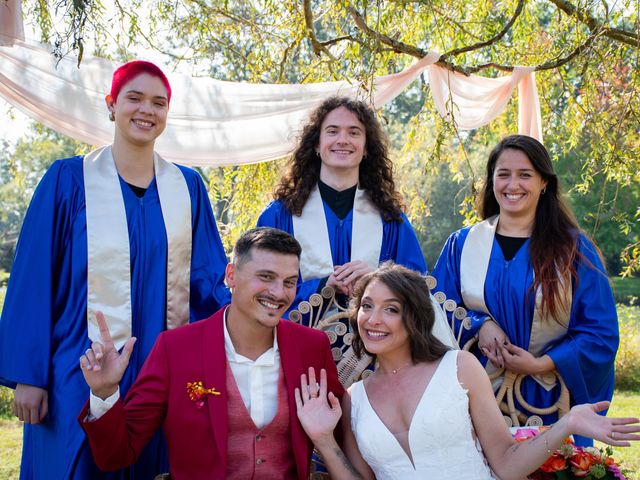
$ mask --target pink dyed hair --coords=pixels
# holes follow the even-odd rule
[[[134,78],[143,73],[147,73],[160,79],[164,85],[167,91],[167,99],[169,103],[171,99],[171,88],[168,80],[166,76],[158,66],[150,62],[141,60],[134,60],[124,64],[115,70],[113,74],[110,96],[115,101],[123,86]]]

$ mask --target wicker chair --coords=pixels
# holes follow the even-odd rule
[[[545,375],[551,380],[556,379],[560,386],[560,396],[554,404],[545,408],[539,408],[525,401],[521,392],[521,385],[524,378],[529,375],[517,373],[503,368],[499,368],[488,375],[493,384],[497,403],[508,426],[518,427],[523,426],[539,426],[543,424],[540,415],[547,415],[557,412],[560,418],[568,412],[570,408],[570,395],[565,383],[559,373],[555,370]],[[459,344],[464,329],[470,329],[471,321],[465,309],[457,305],[455,301],[446,298],[445,293],[436,291],[437,282],[434,277],[429,276],[426,281],[436,299],[446,313],[450,314],[450,325]],[[463,350],[469,351],[477,341],[476,337],[470,340],[463,346]],[[517,408],[514,399],[520,403],[521,409]]]
[[[355,382],[369,375],[372,371],[368,368],[372,363],[372,357],[365,354],[361,359],[356,355],[352,347],[353,333],[349,331],[347,310],[337,302],[335,290],[329,286],[325,286],[320,293],[312,294],[308,300],[300,302],[297,309],[290,311],[289,320],[309,326],[326,332],[329,338],[332,349],[332,354],[337,367],[339,379],[344,388],[348,388]]]
[[[347,323],[348,314],[345,308],[339,305],[333,287],[325,287],[320,294],[314,294],[306,301],[301,302],[296,310],[290,311],[290,320],[325,331],[329,338],[332,348],[333,357],[336,362],[340,381],[346,389],[356,381],[369,375],[372,371],[368,368],[372,363],[371,357],[358,358],[350,345],[354,336],[349,330]],[[547,415],[557,412],[560,417],[568,413],[570,406],[569,392],[563,380],[557,371],[550,372],[548,377],[555,377],[560,385],[561,393],[556,403],[544,409],[526,403],[521,393],[521,384],[526,375],[517,373],[504,369],[498,369],[489,376],[495,387],[496,402],[501,410],[508,426],[530,426],[543,424],[540,415]],[[426,281],[436,300],[450,320],[450,326],[459,345],[464,329],[470,329],[471,323],[466,310],[451,299],[447,299],[444,293],[437,290],[437,281],[433,276],[427,276]],[[463,346],[463,350],[470,350],[477,340],[473,338]],[[516,399],[519,404],[520,408],[516,407]]]
[[[339,379],[344,388],[348,388],[355,382],[371,374],[372,370],[367,367],[372,366],[373,358],[365,354],[361,359],[356,355],[352,347],[353,333],[349,331],[347,310],[337,302],[335,289],[327,285],[318,293],[312,294],[308,300],[300,302],[297,309],[293,310],[289,313],[289,320],[327,332],[331,346],[333,358],[336,363]],[[314,451],[311,468],[310,480],[326,480],[329,476],[323,463],[322,457]]]

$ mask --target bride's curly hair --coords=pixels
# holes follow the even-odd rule
[[[280,180],[273,193],[275,199],[282,201],[286,208],[294,215],[300,215],[313,189],[319,180],[321,161],[315,152],[319,143],[322,123],[328,114],[337,108],[344,107],[354,114],[365,127],[366,144],[365,148],[366,154],[363,158],[359,170],[359,186],[367,191],[371,200],[379,210],[386,221],[402,222],[401,212],[403,207],[402,197],[396,189],[393,177],[393,164],[389,157],[387,138],[373,110],[364,102],[344,97],[335,96],[327,99],[313,111],[308,122],[304,127],[296,148],[288,164],[287,170]]]
[[[450,349],[431,333],[435,320],[435,315],[425,277],[418,273],[394,262],[389,261],[384,263],[376,270],[363,276],[356,285],[355,291],[350,303],[349,320],[353,334],[352,345],[356,354],[361,357],[364,352],[376,357],[365,349],[362,339],[359,333],[357,319],[362,302],[362,298],[367,287],[374,281],[382,282],[395,295],[402,305],[402,322],[407,331],[411,355],[413,363],[434,361],[442,357]]]

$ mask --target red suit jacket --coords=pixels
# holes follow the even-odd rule
[[[168,447],[170,468],[172,479],[224,479],[227,467],[227,435],[228,427],[226,377],[226,359],[223,328],[223,308],[208,319],[162,333],[158,338],[136,381],[130,390],[124,402],[119,401],[100,420],[85,422],[88,404],[78,418],[87,435],[97,465],[104,470],[114,470],[134,463],[142,449],[157,429],[162,426]],[[291,442],[299,479],[308,479],[312,446],[297,418],[294,389],[300,386],[300,376],[310,367],[327,369],[329,390],[340,397],[344,391],[339,381],[326,333],[283,320],[278,325],[276,331],[290,408]],[[201,408],[188,396],[187,383],[201,380],[205,388],[215,388],[221,395],[207,395]]]

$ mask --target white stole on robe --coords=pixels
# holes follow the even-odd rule
[[[460,279],[461,293],[465,306],[469,309],[483,312],[494,318],[485,303],[484,293],[485,289],[485,281],[499,217],[496,215],[472,227],[469,232],[462,249],[460,264]],[[543,316],[541,311],[542,293],[540,287],[536,290],[534,311],[529,343],[527,350],[537,357],[541,356],[549,344],[554,342],[567,334],[572,296],[571,282],[563,282],[562,298],[559,307],[559,316],[557,320],[547,314]],[[532,375],[537,382],[547,390],[551,390],[556,384],[555,376],[552,374]],[[488,362],[487,366],[489,371],[491,363]]]
[[[329,277],[333,272],[333,261],[328,230],[323,203],[318,186],[316,185],[305,205],[300,216],[292,215],[294,235],[302,247],[300,263],[300,270],[303,281],[315,278]],[[362,260],[374,269],[378,267],[382,245],[383,233],[383,222],[379,211],[369,198],[365,190],[358,188],[354,198],[351,253],[351,261]]]
[[[132,315],[129,234],[124,201],[111,146],[106,146],[93,151],[86,155],[83,162],[83,171],[85,192],[87,234],[87,317],[89,338],[93,341],[101,341],[95,315],[98,310],[103,312],[116,347],[119,350],[132,335]],[[169,329],[185,324],[189,319],[190,277],[191,251],[192,245],[191,200],[184,176],[177,166],[167,162],[154,152],[154,170],[167,239],[167,283],[166,324]]]

